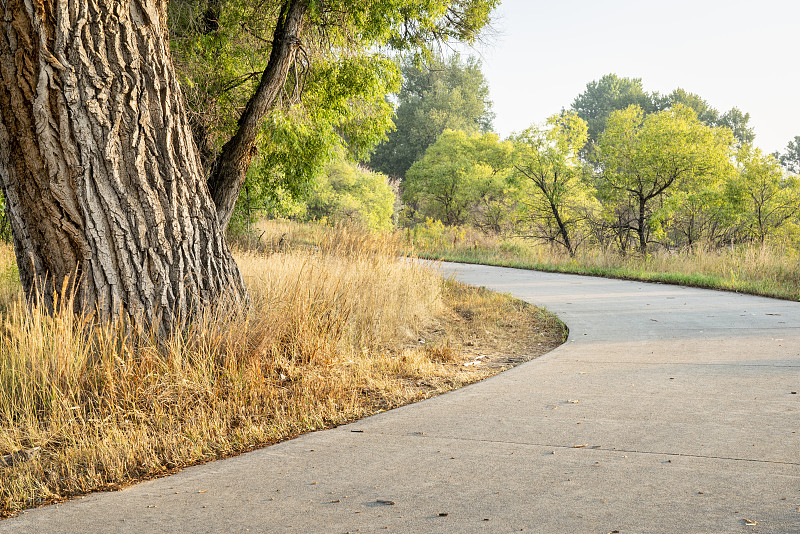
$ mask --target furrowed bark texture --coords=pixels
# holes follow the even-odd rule
[[[235,301],[246,297],[242,279],[223,237],[191,136],[166,37],[164,0],[5,0],[0,41],[0,178],[6,197],[23,289],[28,293],[39,292],[50,310],[66,281],[77,280],[76,312],[98,312],[104,320],[127,314],[143,324],[169,328],[179,319],[188,319],[200,306],[225,298]]]
[[[304,15],[308,7],[307,0],[285,0],[274,34],[273,45],[269,60],[258,87],[238,122],[238,129],[233,138],[225,144],[211,171],[208,184],[217,209],[219,223],[222,228],[227,228],[247,172],[255,152],[259,121],[273,108],[278,97],[283,88],[299,47]]]

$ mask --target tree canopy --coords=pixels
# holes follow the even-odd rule
[[[591,195],[590,187],[583,178],[583,167],[578,155],[587,140],[588,124],[574,112],[565,112],[550,117],[545,126],[532,126],[511,138],[515,146],[514,165],[515,183],[520,204],[520,219],[533,227],[534,237],[561,244],[571,256],[576,252],[576,229],[585,217],[582,211],[590,201]]]
[[[406,59],[402,65],[403,83],[397,98],[395,128],[384,142],[379,144],[370,158],[370,166],[390,176],[402,179],[412,164],[423,156],[426,151],[446,129],[461,130],[470,133],[491,131],[493,119],[488,84],[481,70],[480,62],[472,57],[464,58],[458,54],[453,54],[445,58],[436,58],[422,64],[412,58]]]
[[[504,212],[498,203],[502,202],[506,192],[504,172],[507,168],[511,149],[509,143],[501,142],[496,134],[469,134],[463,131],[446,130],[426,151],[424,157],[413,164],[407,173],[403,193],[403,201],[415,211],[416,217],[437,219],[448,225],[459,225],[470,221],[481,227],[499,229]]]
[[[782,167],[787,171],[796,175],[800,174],[800,136],[795,136],[794,139],[789,141],[783,153],[775,153],[774,155],[779,161]]]
[[[572,108],[587,124],[588,142],[595,143],[604,129],[608,118],[612,112],[628,108],[629,106],[636,105],[646,113],[656,111],[658,106],[653,101],[653,96],[644,90],[641,78],[628,78],[620,77],[615,74],[608,74],[597,80],[588,83],[585,91],[576,97],[572,104]]]
[[[749,234],[756,240],[763,243],[769,235],[773,235],[800,213],[800,189],[797,176],[785,176],[777,160],[772,156],[750,145],[743,145],[736,155],[738,172],[732,186],[736,201],[742,203],[744,209],[740,210],[739,221],[743,231]]]
[[[385,175],[367,170],[342,158],[327,163],[306,203],[307,219],[337,224],[351,224],[375,231],[387,231],[392,229],[395,204],[395,192],[387,180]]]
[[[725,112],[721,113],[700,96],[679,87],[668,94],[662,95],[657,92],[648,92],[644,90],[641,78],[628,78],[620,77],[615,74],[608,74],[597,80],[588,83],[585,91],[576,97],[571,107],[588,125],[588,134],[587,147],[584,151],[584,155],[591,153],[595,144],[604,130],[608,119],[613,112],[625,109],[632,105],[638,106],[645,115],[669,109],[679,104],[692,109],[700,122],[710,127],[724,126],[730,129],[740,144],[752,143],[755,137],[753,130],[748,124],[751,116],[735,107]]]
[[[636,233],[639,250],[646,251],[653,232],[658,233],[657,201],[673,190],[685,187],[689,188],[725,174],[725,167],[730,161],[729,156],[732,134],[725,128],[711,128],[700,122],[694,110],[680,103],[666,110],[645,116],[644,111],[637,106],[614,112],[609,117],[607,126],[599,140],[599,160],[603,170],[598,186],[601,196],[612,210],[614,223],[621,228]]]

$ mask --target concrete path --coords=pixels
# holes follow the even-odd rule
[[[609,533],[800,532],[800,304],[704,290],[477,266],[445,266],[464,281],[513,294],[554,311],[571,327],[569,342],[551,353],[477,385],[328,431],[319,432],[238,457],[201,466],[119,492],[93,495],[70,503],[35,510],[0,523],[2,532],[271,532],[326,533],[365,532],[444,533],[481,532]]]

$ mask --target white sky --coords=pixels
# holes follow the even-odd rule
[[[789,140],[800,134],[800,0],[675,0],[654,2],[645,0],[503,0],[496,13],[494,26],[498,34],[479,50],[484,72],[488,79],[496,116],[494,127],[504,137],[571,105],[574,98],[585,90],[586,84],[612,72],[622,77],[642,78],[645,91],[666,93],[678,87],[699,95],[722,113],[734,106],[751,115],[750,123],[756,134],[756,145],[768,152],[784,149]]]

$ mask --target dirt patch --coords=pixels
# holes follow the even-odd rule
[[[425,345],[433,361],[452,361],[465,368],[471,367],[475,370],[491,370],[493,374],[536,358],[556,348],[564,342],[568,333],[567,327],[551,313],[506,294],[499,294],[483,288],[474,288],[449,280],[445,287],[445,302],[449,309],[444,313],[439,322],[426,329],[418,341],[418,345]],[[441,356],[447,354],[447,359]]]

